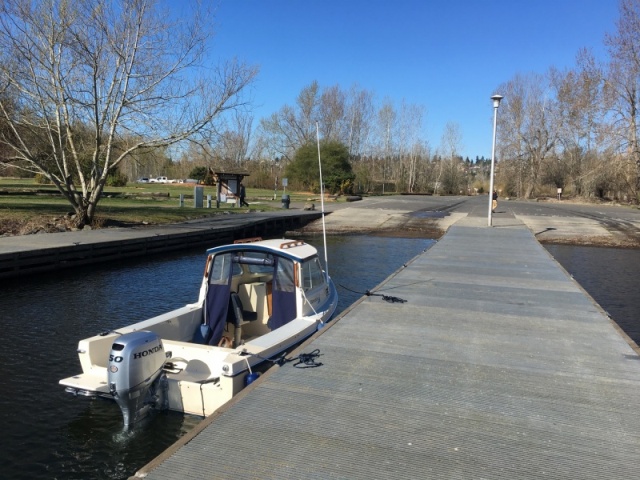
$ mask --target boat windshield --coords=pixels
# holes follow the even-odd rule
[[[301,264],[303,285],[304,290],[306,291],[325,285],[325,276],[318,257],[315,257],[306,261]]]

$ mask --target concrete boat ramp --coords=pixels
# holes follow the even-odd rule
[[[494,219],[494,228],[486,227],[486,218],[469,216],[457,222],[437,244],[402,268],[379,287],[379,292],[402,298],[406,303],[388,303],[378,296],[365,297],[294,353],[320,351],[321,367],[301,369],[290,363],[273,369],[159,457],[137,472],[134,478],[161,479],[407,479],[429,478],[464,479],[627,479],[637,477],[640,454],[640,359],[637,348],[606,316],[601,309],[514,218]]]

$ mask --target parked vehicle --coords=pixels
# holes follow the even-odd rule
[[[168,183],[169,181],[167,177],[165,176],[158,176],[160,177],[152,178],[149,181],[149,183]]]
[[[150,182],[149,178],[145,177],[140,177],[142,178],[137,178],[139,179],[135,182],[138,183],[148,183]]]

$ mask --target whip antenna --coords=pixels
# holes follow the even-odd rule
[[[327,249],[326,230],[325,219],[324,196],[324,188],[322,175],[321,160],[320,150],[319,135],[319,126],[317,121],[316,124],[316,131],[317,143],[318,155],[319,167],[320,183],[321,205],[322,224],[324,248],[325,266],[325,271],[327,283],[329,280],[329,275],[328,262]]]

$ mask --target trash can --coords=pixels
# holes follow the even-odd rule
[[[285,194],[283,195],[282,196],[282,208],[289,209],[290,203],[290,195],[286,194]]]

